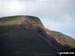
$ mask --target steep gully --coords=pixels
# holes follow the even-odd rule
[[[38,32],[34,32],[44,40],[52,47],[58,52],[59,52],[59,49],[53,45],[50,41],[51,40],[49,40],[45,37],[39,33]],[[24,21],[24,16],[21,17],[22,21],[18,21],[20,22],[15,26],[19,28],[21,27],[18,25],[22,24],[20,23]]]

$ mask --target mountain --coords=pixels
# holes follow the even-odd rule
[[[67,43],[71,43],[73,45],[65,45],[65,46],[58,42],[56,39],[56,38],[60,37],[55,36],[55,34],[49,34],[47,33],[49,32],[50,33],[50,30],[47,31],[43,25],[38,17],[26,15],[27,16],[12,16],[0,18],[0,53],[1,51],[0,55],[3,56],[54,56],[60,51],[66,51],[71,49],[75,47],[75,46],[71,46],[74,45],[75,40],[72,40],[74,39],[68,37],[68,36],[65,37],[67,41]],[[59,34],[57,33],[56,33],[57,36]],[[62,36],[61,33],[60,35]]]

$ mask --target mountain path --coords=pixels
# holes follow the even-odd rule
[[[22,21],[19,21],[17,25],[15,26],[19,28],[20,28],[20,24],[24,21],[24,16],[21,17]]]

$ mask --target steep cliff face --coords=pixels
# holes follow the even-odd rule
[[[9,17],[6,17],[0,18],[0,49],[1,53],[0,55],[3,56],[54,56],[58,53],[56,52],[69,50],[70,49],[65,47],[67,46],[64,46],[60,43],[58,43],[62,41],[60,41],[58,42],[53,35],[49,34],[51,35],[47,34],[47,31],[46,33],[45,28],[38,17],[30,16],[13,16]]]

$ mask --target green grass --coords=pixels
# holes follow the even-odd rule
[[[8,17],[0,18],[0,48],[1,50],[0,51],[6,54],[3,56],[7,56],[5,55],[10,56],[28,56],[26,55],[31,56],[51,56],[49,55],[54,56],[56,55],[56,51],[53,47],[49,46],[49,44],[39,36],[35,33],[34,28],[33,28],[31,23],[30,22],[34,23],[35,22],[39,24],[37,25],[41,28],[42,32],[47,38],[48,39],[52,42],[51,43],[59,49],[65,51],[63,50],[67,50],[67,48],[66,48],[60,44],[55,41],[57,40],[54,39],[50,40],[48,35],[47,34],[44,29],[45,29],[39,18],[31,16],[25,16],[24,19],[26,20],[22,21],[22,19],[21,18],[22,16],[11,16],[13,17]],[[57,33],[51,32],[53,37],[57,38],[63,36],[65,35],[63,35],[59,33]],[[23,24],[29,24],[30,25],[30,29],[23,28],[26,26]],[[23,22],[21,23],[21,24],[19,28],[15,26],[21,21]],[[71,43],[73,42],[70,42],[70,40],[71,39],[65,36],[68,41],[67,40],[68,44]],[[74,44],[69,44],[72,45]],[[4,51],[1,51],[2,50]]]
[[[21,18],[19,17],[12,18],[8,17],[10,18],[3,18],[3,20],[0,20],[0,26],[6,26],[11,25],[15,25],[19,23],[20,20],[21,22]]]
[[[0,32],[0,48],[3,49],[5,48],[5,50],[4,51],[7,51],[6,53],[7,53],[6,55],[10,53],[12,53],[10,55],[13,55],[13,54],[18,56],[17,54],[15,54],[18,49],[19,51],[18,51],[19,53],[18,54],[23,55],[24,54],[25,55],[27,54],[28,55],[34,56],[35,53],[34,52],[36,52],[40,56],[40,54],[44,55],[44,52],[45,54],[52,55],[52,54],[50,54],[50,53],[55,53],[56,54],[55,52],[57,51],[53,48],[51,46],[48,45],[48,43],[42,39],[42,40],[40,36],[37,35],[37,34],[35,34],[35,32],[31,30],[27,30],[27,29],[18,29],[18,28],[16,28],[15,26],[6,26],[5,27],[4,26],[2,27],[0,26],[0,30],[1,32]],[[25,48],[23,50],[20,50],[20,49]],[[3,43],[3,45],[1,45],[1,43]],[[9,50],[7,51],[7,49]],[[21,52],[23,52],[21,53]],[[26,52],[24,53],[24,52]],[[49,52],[51,52],[49,53]],[[24,50],[24,51],[23,51]],[[23,54],[22,54],[23,53]]]
[[[23,27],[24,25],[22,24],[26,23],[30,23],[27,21],[30,19],[26,18],[26,21],[25,19],[23,23],[22,21],[20,28],[17,28],[16,25],[17,25],[20,20],[21,22],[21,17],[6,17],[2,19],[0,19],[0,51],[6,55],[2,55],[4,56],[8,55],[6,56],[28,56],[26,55],[30,56],[34,56],[39,55],[37,56],[43,55],[41,56],[47,55],[45,56],[49,55],[47,56],[52,55],[56,55],[56,51],[53,47],[49,46],[48,43],[39,36],[36,34],[35,33],[33,30],[29,30]],[[38,18],[37,20],[34,21],[37,21],[38,24],[42,24],[38,22]],[[51,54],[54,53],[55,53],[55,54]],[[32,21],[31,19],[30,21]]]
[[[68,45],[73,48],[75,48],[75,39],[72,38],[62,33],[54,31],[51,31],[49,30],[50,35],[54,37],[55,39],[60,38],[64,38],[65,42],[66,40],[67,45]]]

